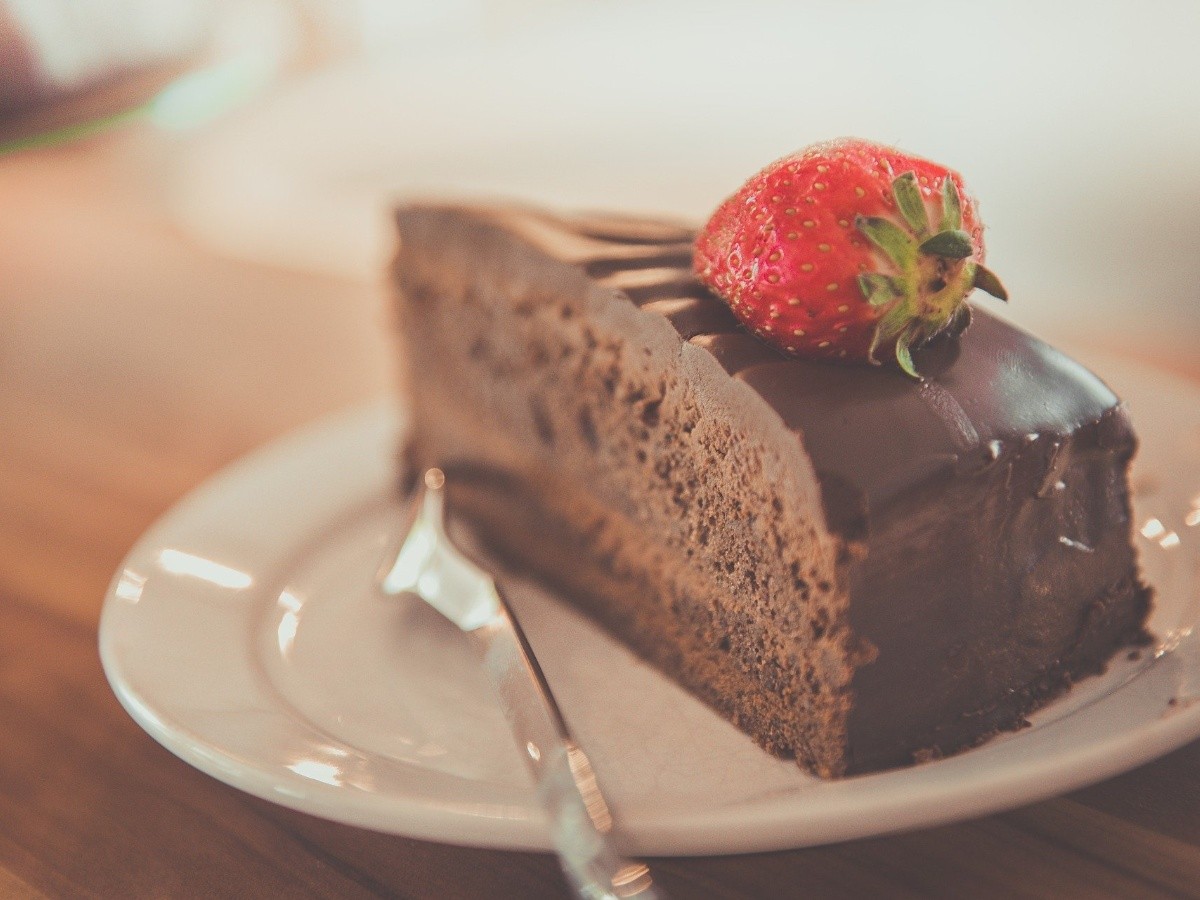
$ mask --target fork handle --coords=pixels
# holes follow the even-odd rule
[[[504,609],[494,620],[470,633],[481,645],[485,671],[497,694],[524,759],[535,780],[538,797],[549,817],[551,833],[563,870],[579,896],[587,898],[655,900],[661,896],[655,888],[646,865],[621,858],[611,841],[612,816],[600,791],[590,761],[572,737],[519,624],[503,602]]]

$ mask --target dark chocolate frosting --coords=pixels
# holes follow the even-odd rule
[[[938,339],[916,353],[917,364],[925,379],[919,384],[892,366],[845,365],[792,358],[743,330],[725,304],[690,275],[690,257],[677,244],[636,260],[600,258],[588,261],[583,269],[595,277],[652,268],[660,277],[652,283],[622,288],[636,304],[665,315],[684,339],[707,348],[728,372],[754,388],[792,429],[800,433],[817,470],[859,490],[869,507],[876,507],[943,468],[959,465],[963,456],[999,455],[1007,445],[1028,440],[1028,435],[1069,435],[1082,425],[1096,421],[1119,400],[1099,378],[1048,344],[981,308],[973,308],[972,323],[961,336]]]

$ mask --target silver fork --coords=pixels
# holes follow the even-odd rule
[[[572,736],[524,634],[493,578],[459,551],[445,531],[445,474],[435,467],[424,473],[424,489],[416,501],[417,515],[391,567],[381,576],[381,589],[388,597],[413,593],[459,627],[475,645],[525,761],[534,778],[539,799],[548,815],[553,843],[566,876],[581,898],[660,898],[646,865],[621,858],[613,844],[613,819],[588,758]]]

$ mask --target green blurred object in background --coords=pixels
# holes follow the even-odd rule
[[[237,3],[212,0],[105,0],[0,0],[0,47],[5,59],[0,68],[0,155],[87,138],[142,118],[169,132],[201,127],[258,94],[280,71],[295,49],[297,25],[292,6],[273,0]]]

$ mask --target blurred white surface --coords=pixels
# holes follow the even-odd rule
[[[212,0],[0,0],[0,18],[7,18],[24,38],[30,49],[40,77],[48,87],[58,90],[74,89],[119,69],[168,61],[198,47],[204,37],[213,12]]]
[[[605,4],[511,4],[513,16],[447,28],[444,19],[424,42],[417,22],[392,59],[377,52],[317,73],[195,143],[186,154],[175,200],[182,221],[225,252],[375,280],[391,248],[386,211],[392,198],[408,196],[500,196],[561,207],[615,208],[701,218],[763,164],[813,140],[848,134],[881,140],[959,168],[981,201],[992,266],[1011,288],[1013,317],[1033,327],[1084,336],[1121,329],[1191,343],[1200,335],[1200,57],[1200,3],[1168,0],[1153,4],[1012,2],[1002,8],[931,0],[898,4],[713,3],[630,0]],[[463,3],[462,16],[484,16],[483,6]]]

